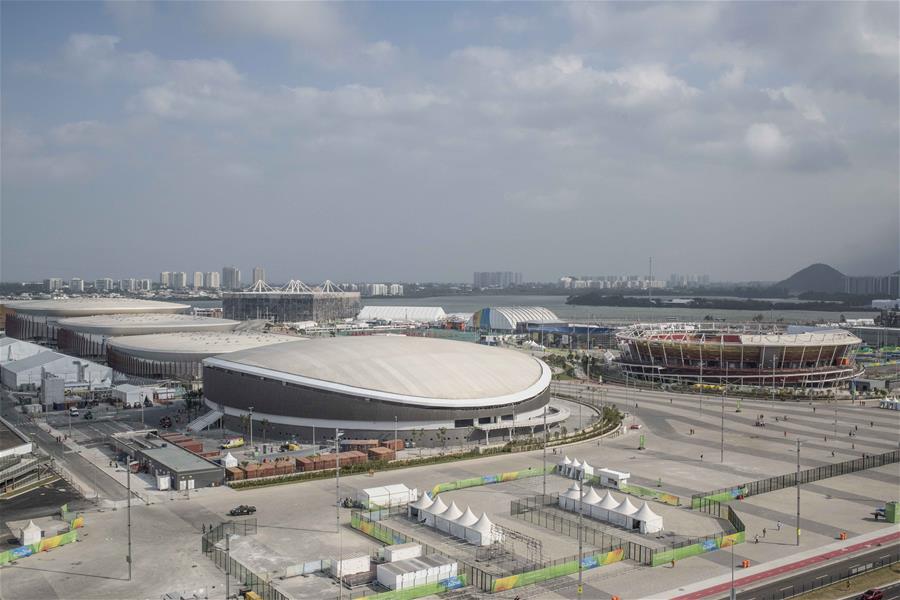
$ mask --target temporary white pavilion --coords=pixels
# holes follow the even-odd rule
[[[493,524],[484,512],[481,517],[475,524],[470,527],[466,528],[466,539],[468,542],[478,546],[487,546],[495,542],[500,541],[499,536],[493,529]]]
[[[452,536],[463,539],[466,539],[466,528],[473,526],[478,521],[478,517],[472,512],[470,507],[467,507],[464,513],[451,524],[449,532]]]
[[[423,521],[425,525],[434,528],[435,526],[435,516],[444,513],[448,508],[441,498],[439,497],[428,507],[423,510]]]
[[[450,533],[451,524],[457,519],[463,515],[463,511],[459,509],[455,502],[452,502],[449,508],[441,514],[435,515],[435,528],[446,533]]]
[[[415,518],[419,521],[424,521],[427,509],[433,505],[435,501],[426,493],[423,493],[416,501],[408,505],[408,516],[411,518]]]
[[[630,517],[639,510],[631,503],[630,499],[626,497],[619,505],[609,511],[609,521],[620,526],[628,528],[630,527]]]
[[[576,484],[572,484],[572,486],[565,492],[559,495],[558,503],[561,508],[565,510],[575,511],[578,510],[578,504],[581,499],[581,493]]]
[[[631,516],[633,523],[631,528],[635,528],[635,522],[641,533],[646,534],[660,532],[663,528],[663,518],[652,511],[645,501],[638,511]]]

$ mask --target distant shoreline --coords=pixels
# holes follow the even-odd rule
[[[619,296],[609,296],[596,293],[588,293],[570,296],[566,299],[566,304],[580,306],[599,306],[645,308],[684,308],[717,310],[784,311],[796,310],[830,312],[866,312],[879,313],[877,309],[865,306],[857,306],[841,302],[777,302],[749,299],[720,299],[695,297],[684,303],[673,303],[667,300]]]

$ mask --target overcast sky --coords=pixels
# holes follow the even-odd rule
[[[897,269],[900,258],[900,203],[898,193],[898,3],[516,3],[64,3],[2,2],[2,281],[59,277],[157,277],[160,271],[218,270],[226,264],[266,266],[271,282],[289,279],[470,281],[473,270],[516,270],[528,280],[552,280],[564,274],[644,273],[652,254],[655,273],[706,273],[719,280],[779,279],[813,262],[826,262],[849,274],[881,274]]]

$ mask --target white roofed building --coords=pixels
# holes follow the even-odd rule
[[[447,316],[442,307],[396,306],[368,305],[361,310],[355,319],[368,322],[379,321],[394,323],[437,323],[445,321]]]

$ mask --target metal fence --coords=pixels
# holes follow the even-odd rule
[[[702,503],[701,511],[714,517],[728,521],[733,531],[719,532],[703,536],[687,538],[655,548],[643,545],[638,542],[621,538],[596,527],[589,521],[584,521],[581,527],[583,541],[605,551],[620,548],[624,549],[624,558],[633,560],[642,564],[655,565],[659,563],[663,555],[678,555],[677,551],[694,545],[710,549],[722,547],[724,537],[745,531],[745,525],[733,509],[727,504],[705,499]],[[578,520],[557,513],[546,508],[558,505],[559,493],[544,495],[512,501],[510,511],[513,516],[574,538],[578,536]]]
[[[712,499],[719,502],[732,500],[738,497],[745,497],[762,494],[795,486],[798,480],[798,474],[795,472],[746,483],[735,486],[692,495],[691,508],[698,508],[704,500]],[[855,459],[804,470],[799,472],[799,483],[804,484],[900,462],[900,450],[893,451],[877,455],[869,455]]]
[[[817,575],[815,571],[807,577],[799,576],[793,577],[789,580],[784,580],[782,589],[769,593],[754,593],[754,598],[758,600],[781,600],[809,592],[826,586],[845,581],[849,589],[852,578],[879,568],[887,567],[900,561],[900,547],[894,546],[886,555],[866,563],[847,568],[836,573]]]
[[[265,600],[290,600],[287,596],[273,587],[267,579],[258,575],[229,555],[224,548],[218,547],[218,543],[225,539],[226,535],[254,535],[257,531],[257,522],[255,518],[241,521],[225,522],[211,529],[202,536],[202,552],[219,568],[248,587]]]

